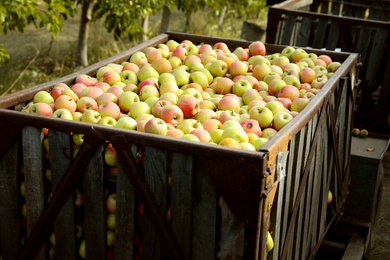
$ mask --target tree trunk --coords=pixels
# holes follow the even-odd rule
[[[96,2],[96,0],[85,0],[82,4],[82,10],[79,29],[78,43],[76,57],[76,67],[81,66],[85,67],[88,66],[88,39],[90,22],[92,18],[92,11],[93,7]]]
[[[161,34],[167,32],[169,28],[169,24],[171,15],[171,12],[167,5],[164,5],[163,10],[161,24],[160,31],[159,33]]]
[[[227,6],[224,6],[221,12],[218,23],[218,27],[222,27],[224,20],[224,18],[226,14],[227,10]]]
[[[143,33],[142,40],[144,41],[148,40],[148,33],[149,25],[148,27],[149,21],[149,16],[147,16],[143,19],[142,23]]]

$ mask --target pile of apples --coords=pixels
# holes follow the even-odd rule
[[[333,60],[327,55],[318,55],[306,52],[304,49],[287,46],[279,53],[267,54],[265,45],[260,41],[253,41],[247,48],[239,47],[230,48],[223,41],[212,44],[202,43],[196,44],[188,40],[178,41],[172,40],[136,52],[125,62],[119,64],[113,63],[100,67],[94,76],[82,74],[76,77],[74,83],[70,85],[62,83],[55,85],[49,92],[40,90],[23,110],[30,113],[136,131],[248,150],[257,151],[302,110],[324,85],[342,63]],[[79,137],[75,135],[74,142],[81,142]]]

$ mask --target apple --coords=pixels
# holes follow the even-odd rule
[[[281,129],[288,123],[293,119],[293,117],[289,112],[281,111],[274,114],[273,127],[278,131]]]
[[[77,107],[77,111],[83,113],[88,110],[96,110],[98,109],[98,105],[95,99],[91,98],[92,97],[84,96],[86,97],[82,97],[77,101],[76,105]]]
[[[248,71],[248,66],[245,62],[239,61],[233,61],[228,67],[228,71],[232,77],[234,77],[238,75],[245,75]]]
[[[257,151],[258,151],[270,140],[264,137],[260,137],[255,139],[250,143],[255,147],[256,152]]]
[[[83,97],[90,97],[96,100],[100,95],[104,93],[102,89],[95,87],[87,87],[83,89],[82,90],[80,93],[80,98]]]
[[[130,62],[126,62],[123,64],[122,71],[131,71],[135,73],[137,73],[139,70],[139,66],[137,64]]]
[[[101,118],[101,116],[99,112],[95,110],[86,110],[82,115],[80,119],[82,123],[83,122],[95,124],[99,123],[98,122]]]
[[[85,240],[83,239],[80,244],[78,252],[80,257],[83,259],[86,259],[85,246]]]
[[[160,117],[161,111],[164,106],[172,104],[169,101],[165,100],[156,100],[158,101],[154,102],[151,108],[151,113],[156,117]]]
[[[276,78],[269,82],[268,87],[268,92],[269,94],[274,96],[278,96],[279,90],[280,92],[282,88],[288,84],[284,81],[285,80],[278,78]]]
[[[250,119],[254,119],[258,121],[260,126],[262,129],[268,127],[272,124],[273,120],[273,112],[268,108],[264,106],[254,106],[249,112],[250,115]]]
[[[214,110],[207,108],[202,108],[204,109],[200,109],[198,113],[196,114],[195,119],[196,119],[203,124],[207,119],[217,119],[217,114]]]
[[[295,50],[295,48],[291,46],[287,46],[283,48],[281,52],[281,55],[287,57],[291,62],[292,58],[292,55]]]
[[[144,126],[144,130],[146,133],[150,133],[159,135],[163,135],[165,136],[168,130],[166,122],[160,118],[151,118],[146,122]]]
[[[165,73],[160,73],[159,77],[158,78],[158,82],[160,85],[160,86],[165,83],[168,82],[174,82],[175,84],[175,78],[173,74],[169,72],[163,72]]]
[[[182,90],[182,92],[180,96],[180,97],[182,96],[189,95],[193,96],[199,100],[199,103],[202,99],[203,101],[203,96],[201,92],[198,89],[190,87],[191,88],[184,87],[180,90]],[[202,89],[201,91],[203,92]]]
[[[204,129],[211,133],[212,130],[216,129],[220,129],[222,128],[222,124],[218,119],[212,118],[208,118],[210,119],[206,119],[202,124]]]
[[[81,121],[81,119],[82,113],[78,111],[76,111],[72,113],[73,119],[75,121]]]
[[[32,104],[29,109],[28,112],[34,114],[44,116],[52,116],[53,112],[53,109],[51,105],[46,103],[41,102],[37,102],[37,103]]]
[[[97,78],[84,74],[79,74],[81,75],[76,76],[75,81],[76,85],[77,83],[81,83],[88,87],[90,86],[94,86],[98,81]]]
[[[278,131],[274,128],[272,127],[268,127],[264,129],[263,130],[262,137],[267,138],[269,140],[276,134],[277,134]]]
[[[116,125],[117,121],[113,117],[109,116],[105,116],[101,118],[97,123],[98,124],[106,126],[113,127]]]
[[[234,138],[227,137],[223,139],[221,139],[218,143],[218,145],[224,146],[237,149],[241,149],[241,147],[240,142],[234,139]]]
[[[281,102],[284,106],[286,109],[290,110],[290,108],[292,101],[290,98],[280,97],[278,97],[274,100]]]
[[[199,138],[196,135],[188,133],[186,134],[184,134],[179,138],[182,139],[190,141],[200,142]]]
[[[311,88],[318,89],[322,89],[322,88],[326,83],[328,80],[328,78],[326,76],[322,75],[317,77],[311,82]]]
[[[188,134],[193,130],[197,128],[203,128],[203,126],[200,122],[195,119],[187,118],[186,118],[176,127],[179,129],[183,131],[185,133],[183,134]]]
[[[83,144],[84,140],[84,134],[73,133],[72,136],[72,140],[75,145],[80,146]]]
[[[331,191],[329,189],[327,199],[327,204],[328,206],[332,204],[333,196]]]
[[[258,80],[263,80],[266,75],[272,72],[270,65],[269,65],[265,63],[261,63],[253,67],[252,72],[254,77]]]
[[[226,96],[226,95],[222,97],[217,106],[218,110],[226,110],[233,111],[237,113],[239,112],[241,104],[240,105],[240,100],[235,97],[231,96]]]
[[[109,101],[105,103],[100,105],[99,106],[97,110],[101,115],[102,117],[106,117],[109,116],[117,120],[120,118],[121,110],[119,106],[116,103]]]
[[[161,74],[170,72],[172,70],[172,66],[170,62],[165,58],[161,57],[154,60],[151,64],[154,69],[161,75]]]
[[[116,212],[116,193],[112,193],[108,195],[106,199],[106,207],[109,213],[111,213],[115,214]]]
[[[308,58],[308,54],[304,49],[300,48],[296,48],[292,54],[291,57],[291,61],[296,63],[300,61],[300,60],[304,58]]]
[[[65,89],[61,91],[61,95],[66,95],[71,97],[77,102],[79,98],[79,96],[70,88],[66,89]]]
[[[197,136],[200,142],[208,143],[212,141],[212,139],[210,133],[206,130],[202,128],[196,128],[189,133]]]
[[[266,48],[264,44],[260,41],[255,41],[251,43],[250,44],[248,47],[249,55],[252,56],[260,55],[263,56],[266,54]]]
[[[109,67],[110,67],[115,71],[119,73],[123,70],[123,66],[122,64],[114,63],[110,63],[106,65]]]
[[[130,130],[136,130],[137,124],[136,120],[134,118],[127,116],[123,116],[118,119],[115,125],[116,128],[120,128]]]
[[[41,90],[36,93],[33,98],[33,103],[37,103],[39,102],[49,104],[54,104],[54,99],[49,92]]]
[[[197,114],[200,108],[199,100],[195,97],[191,95],[183,95],[179,97],[179,98],[176,105],[182,110],[185,118],[191,118]]]
[[[266,248],[267,253],[271,251],[274,247],[274,243],[271,235],[270,232],[267,232],[267,235]]]
[[[231,119],[238,121],[240,120],[240,114],[238,112],[226,110],[224,111],[222,111],[218,117],[218,119],[222,124],[226,121],[229,120],[233,120]]]
[[[212,61],[211,61],[208,69],[212,76],[215,77],[224,77],[228,72],[228,66],[226,62],[222,60],[216,59]]]
[[[114,94],[112,93],[106,92],[102,94],[96,99],[96,100],[97,105],[100,105],[110,101],[111,102],[118,103],[119,98]]]
[[[237,57],[240,61],[248,61],[249,57],[250,57],[249,52],[250,51],[246,48],[240,47],[236,47],[233,52]]]
[[[301,97],[300,97],[298,98],[297,98],[293,101],[292,102],[290,108],[291,111],[301,112],[306,106],[309,103],[310,99]]]
[[[172,71],[173,70],[177,68],[182,65],[182,63],[181,59],[175,56],[172,56],[168,58],[168,60],[170,63],[172,67]]]
[[[282,76],[279,74],[275,72],[273,72],[271,71],[270,73],[266,74],[262,80],[269,86],[270,82],[275,79],[282,79]]]
[[[203,90],[207,88],[209,85],[209,79],[207,74],[203,71],[198,70],[190,73],[190,81],[198,84],[201,86]]]
[[[253,133],[260,137],[262,136],[262,131],[260,125],[258,121],[254,119],[246,119],[241,122],[241,125],[245,132],[248,133]]]
[[[369,134],[367,129],[361,129],[359,135],[360,137],[365,138],[369,135],[367,134]]]
[[[65,95],[61,95],[55,100],[54,105],[54,110],[59,110],[57,109],[65,108],[71,112],[75,112],[77,107],[77,105],[75,101],[72,97]]]
[[[110,230],[114,230],[115,232],[116,222],[116,214],[114,213],[108,213],[107,216],[107,222],[106,220],[107,226]]]
[[[139,99],[142,101],[144,101],[150,97],[159,97],[160,95],[159,90],[153,85],[144,85],[140,91],[139,94]]]
[[[326,65],[329,65],[332,61],[331,57],[325,54],[321,54],[323,55],[319,55],[318,58],[319,59],[323,60],[324,62],[325,60]]]
[[[300,97],[300,93],[299,89],[294,86],[290,85],[286,85],[278,92],[277,97],[280,98],[287,98],[291,100],[292,101],[299,97]]]
[[[52,115],[52,117],[64,119],[71,120],[73,120],[73,117],[72,112],[65,108],[60,108],[56,110],[55,110]]]
[[[70,87],[67,84],[63,83],[59,83],[55,85],[50,92],[51,97],[52,96],[54,100],[59,96],[61,95],[63,90],[67,89]]]
[[[169,127],[166,135],[167,136],[175,138],[181,138],[184,134],[185,133],[181,130],[176,128],[173,128],[169,129]]]
[[[121,83],[122,82],[126,84],[137,84],[138,82],[138,78],[136,73],[130,70],[124,70],[119,73],[121,79]]]
[[[183,69],[175,69],[172,73],[175,78],[175,79],[177,86],[182,86],[190,83],[190,73]]]
[[[181,46],[177,46],[172,52],[171,54],[173,57],[177,57],[178,58],[183,62],[185,58],[188,54],[188,53],[187,49]]]
[[[136,51],[136,52],[132,54],[129,60],[130,63],[133,63],[139,66],[140,68],[143,65],[148,63],[148,60],[144,52],[140,51]]]
[[[160,114],[160,118],[166,122],[167,124],[171,124],[172,125],[175,127],[182,123],[184,119],[184,114],[182,110],[176,105],[170,104],[162,107]]]
[[[245,91],[242,96],[242,100],[245,105],[248,105],[251,101],[256,100],[262,99],[259,92],[255,89],[251,88],[246,90]]]
[[[315,79],[316,75],[315,69],[307,67],[309,68],[302,68],[300,72],[299,71],[300,81],[303,83],[310,83]]]
[[[119,98],[122,93],[126,91],[124,91],[124,87],[123,89],[122,87],[113,85],[114,86],[112,86],[108,89],[107,89],[106,93],[112,93],[114,94]]]
[[[138,117],[143,114],[151,114],[151,109],[149,105],[145,102],[141,101],[137,101],[132,103],[129,108],[129,116],[130,116],[136,120],[137,120]]]
[[[283,69],[282,69],[286,64],[290,64],[290,61],[288,57],[284,56],[279,56],[271,62],[271,67],[273,64],[274,68],[274,72],[275,70],[279,75],[281,71],[283,74]]]
[[[233,86],[235,83],[233,80],[227,77],[222,77],[217,80],[215,88],[216,93],[220,94],[224,94],[231,93],[232,91]]]
[[[301,83],[298,77],[292,75],[288,75],[283,78],[283,81],[285,81],[286,85],[290,85],[295,86],[298,90],[300,87]]]
[[[337,61],[333,61],[331,62],[327,65],[327,69],[329,72],[333,72],[333,73],[337,71],[337,70],[341,65],[341,63]]]

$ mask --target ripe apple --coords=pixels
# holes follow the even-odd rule
[[[237,149],[241,149],[241,147],[240,142],[232,138],[228,137],[225,138],[220,140],[218,144],[219,145],[228,147]]]
[[[218,59],[214,59],[216,60],[211,61],[209,66],[208,69],[213,77],[223,77],[227,74],[228,70],[228,66],[226,62],[222,60]]]
[[[144,130],[146,133],[150,133],[159,135],[163,135],[165,136],[168,130],[166,122],[160,118],[151,118],[153,119],[149,119],[144,126]]]
[[[86,259],[85,246],[85,240],[83,239],[80,244],[78,252],[80,257],[83,259]]]
[[[325,54],[321,54],[323,55],[319,55],[318,58],[319,59],[323,60],[324,62],[325,60],[326,65],[329,65],[332,61],[331,57]]]
[[[290,85],[286,85],[278,92],[277,97],[280,98],[287,98],[291,100],[292,101],[299,97],[300,96],[300,92],[299,89],[294,86]]]
[[[191,95],[182,95],[178,100],[176,105],[182,110],[185,118],[191,118],[197,114],[200,108],[199,100],[193,96]]]
[[[178,69],[173,70],[172,74],[174,75],[176,83],[178,86],[182,86],[188,84],[189,84],[190,80],[190,73],[185,70],[186,69],[182,69],[176,68]]]
[[[56,110],[55,110],[52,115],[52,117],[64,119],[71,120],[73,120],[73,117],[72,112],[65,108],[60,108]]]
[[[249,57],[250,57],[249,52],[250,51],[246,48],[240,47],[236,47],[233,52],[237,57],[240,61],[248,61]]]
[[[83,113],[87,110],[96,110],[98,109],[98,105],[95,99],[91,98],[92,97],[84,96],[86,97],[81,97],[77,102],[76,104],[77,110],[78,111],[82,113]]]
[[[337,70],[341,65],[341,63],[337,61],[333,61],[331,62],[327,65],[327,69],[329,72],[333,72],[333,73],[337,71]]]
[[[264,129],[263,128],[263,132],[262,137],[267,138],[269,140],[276,134],[277,134],[278,131],[274,128],[272,127],[268,127]]]
[[[326,83],[328,80],[328,78],[326,76],[322,75],[317,77],[311,82],[311,88],[318,89],[322,89],[322,88]]]
[[[282,79],[282,76],[279,74],[275,72],[272,72],[271,70],[271,72],[265,75],[263,79],[264,82],[269,85],[272,80],[277,79]]]
[[[129,108],[129,116],[130,116],[136,120],[137,120],[138,117],[143,114],[151,114],[151,109],[147,103],[142,101],[138,101],[133,103],[132,103]]]
[[[183,131],[185,133],[183,134],[188,134],[193,130],[197,128],[203,128],[203,126],[200,122],[195,119],[187,118],[186,118],[176,127],[179,129]]]
[[[258,151],[270,140],[264,137],[260,137],[255,139],[250,143],[255,147],[256,152],[257,151]]]
[[[290,110],[292,111],[301,112],[306,106],[309,103],[310,99],[301,97],[298,98],[297,98],[291,103]]]
[[[266,48],[264,44],[260,41],[253,41],[248,47],[248,49],[250,56],[254,56],[259,55],[264,56],[266,53]]]
[[[271,251],[273,249],[274,245],[274,243],[271,235],[270,232],[268,232],[266,245],[266,249],[267,253]]]
[[[296,48],[292,54],[291,57],[291,61],[296,63],[300,61],[300,60],[304,58],[308,58],[308,53],[304,50],[301,48]]]
[[[106,207],[108,211],[108,212],[113,213],[115,214],[116,212],[116,193],[113,193],[109,194],[106,200]]]
[[[291,99],[282,97],[279,97],[274,100],[281,102],[284,106],[286,109],[290,110],[290,108],[292,101]]]
[[[290,85],[294,86],[299,89],[301,84],[300,79],[292,75],[288,75],[283,78],[283,81],[285,81],[286,85]]]
[[[266,107],[272,111],[272,112],[274,116],[277,112],[284,111],[285,111],[285,107],[284,106],[280,101],[274,100],[270,100],[272,101],[267,102],[265,106]]]
[[[202,124],[208,119],[214,118],[212,119],[217,119],[217,114],[214,110],[207,108],[202,108],[204,109],[200,109],[198,113],[196,114],[195,119],[202,123]]]
[[[218,119],[222,124],[226,121],[229,120],[233,120],[231,119],[238,121],[240,120],[240,114],[238,112],[226,110],[224,111],[222,111],[218,117]]]
[[[121,110],[119,106],[116,103],[109,101],[105,103],[100,105],[99,106],[97,110],[103,118],[109,116],[117,120],[120,118]]]
[[[258,121],[260,126],[262,129],[270,126],[273,120],[273,115],[272,111],[268,108],[264,106],[255,106],[249,111],[250,117],[250,119],[254,119]]]
[[[327,204],[328,206],[331,205],[333,198],[333,197],[332,193],[329,189],[327,199]]]
[[[244,130],[247,134],[249,133],[253,133],[260,137],[262,136],[262,131],[260,125],[258,121],[254,119],[246,119],[241,122],[241,125]]]
[[[274,96],[278,96],[279,90],[280,92],[282,88],[288,84],[283,80],[279,78],[276,78],[269,82],[268,87],[268,92],[269,94]]]
[[[199,138],[196,135],[188,133],[186,134],[184,134],[179,138],[182,139],[191,141],[200,142]]]
[[[97,123],[98,124],[106,126],[113,127],[116,125],[117,121],[113,117],[109,116],[105,116],[101,118]]]
[[[287,46],[283,48],[281,52],[281,55],[287,57],[291,62],[292,58],[292,55],[295,50],[295,48],[291,46]]]
[[[160,95],[159,90],[153,85],[144,85],[140,91],[139,94],[139,99],[142,101],[144,101],[150,97],[159,97]]]
[[[81,83],[88,87],[89,86],[93,86],[98,82],[97,78],[84,74],[79,74],[75,79],[75,83]]]
[[[184,119],[184,114],[182,110],[176,105],[170,104],[162,107],[162,109],[160,113],[160,118],[165,121],[165,122],[174,126],[175,127],[182,123]]]
[[[173,128],[169,129],[169,127],[166,135],[167,136],[175,138],[181,138],[184,134],[185,133],[181,130],[176,128]]]
[[[72,113],[73,119],[75,121],[81,121],[81,119],[82,113],[78,111],[76,111]]]
[[[67,84],[63,83],[59,83],[57,84],[51,89],[50,94],[54,99],[54,100],[59,96],[60,96],[62,91],[70,87]]]
[[[94,87],[100,88],[103,92],[105,92],[111,87],[108,83],[104,82],[98,82]],[[74,91],[77,95],[77,92],[76,91],[79,91],[78,90]],[[80,91],[79,94],[80,94],[82,90],[83,89],[79,90]],[[72,86],[72,91],[73,89],[73,87],[76,85]],[[115,83],[114,85],[116,85]]]
[[[66,95],[71,97],[77,102],[79,98],[79,96],[70,88],[66,89],[65,89],[61,91],[61,95]]]
[[[233,96],[224,95],[218,103],[217,107],[219,111],[220,110],[226,110],[233,111],[237,113],[239,112],[241,105],[240,100]]]
[[[310,83],[315,79],[316,75],[315,69],[307,67],[309,68],[301,68],[303,69],[299,72],[300,80],[303,83]]]
[[[33,98],[33,103],[37,103],[39,102],[49,104],[54,104],[54,99],[49,92],[41,90],[36,93]]]
[[[52,116],[53,112],[53,108],[48,104],[46,103],[38,102],[36,103],[31,105],[28,111],[30,113],[38,115],[47,116]]]
[[[208,143],[212,141],[212,139],[210,133],[206,130],[202,128],[196,128],[189,133],[197,136],[200,142]]]
[[[116,128],[120,128],[130,130],[136,130],[137,124],[136,120],[134,118],[127,116],[123,116],[118,119],[115,125]]]
[[[101,116],[99,112],[95,110],[86,110],[82,115],[80,119],[81,119],[81,122],[91,123],[96,125],[101,118]]]
[[[115,230],[116,224],[116,214],[114,213],[110,213],[108,214],[107,215],[107,219],[106,224],[107,222],[107,227],[111,230]]]
[[[216,129],[220,129],[222,128],[222,124],[218,119],[212,118],[208,118],[210,119],[206,119],[202,124],[204,129],[211,133],[212,130]]]
[[[54,105],[54,110],[59,110],[57,109],[65,108],[71,112],[75,112],[77,107],[77,105],[75,101],[72,97],[65,95],[61,95],[55,100]]]
[[[238,75],[245,75],[248,71],[248,65],[244,62],[237,60],[239,61],[233,61],[228,67],[228,71],[232,77],[234,77]]]
[[[97,105],[100,105],[110,101],[111,102],[118,103],[119,98],[115,95],[115,94],[106,92],[104,93],[97,98],[96,101]]]
[[[281,111],[274,114],[273,127],[278,131],[281,129],[288,123],[293,119],[293,117],[289,112]]]
[[[252,72],[254,77],[258,80],[263,80],[266,75],[272,72],[270,65],[266,64],[268,63],[263,62],[253,67]]]

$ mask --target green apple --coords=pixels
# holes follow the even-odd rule
[[[40,102],[48,104],[54,104],[54,99],[49,92],[45,91],[39,91],[34,95],[33,100],[34,103]]]
[[[197,128],[203,128],[203,126],[198,120],[190,118],[186,118],[176,127],[179,129],[183,131],[185,133],[183,134],[188,134],[193,130]]]
[[[64,119],[69,120],[73,120],[73,117],[72,112],[65,108],[62,108],[55,110],[52,115],[52,117]]]
[[[247,105],[252,101],[255,100],[261,100],[262,98],[257,90],[253,88],[252,88],[245,90],[245,91],[242,95],[242,100],[246,106]]]
[[[182,139],[191,141],[200,142],[199,138],[194,134],[188,133],[186,134],[184,134],[179,138]]]
[[[269,141],[278,131],[272,127],[268,127],[262,130],[262,137],[267,138]]]
[[[310,99],[308,98],[298,97],[300,98],[297,98],[293,101],[292,102],[290,106],[290,110],[292,111],[301,112],[306,106],[309,103]]]
[[[274,114],[273,127],[278,131],[281,129],[290,122],[293,118],[293,116],[288,112],[282,111],[280,111]]]
[[[213,142],[217,144],[220,142],[222,134],[225,131],[219,128],[216,128],[210,131],[210,135],[212,139]]]
[[[281,54],[282,56],[286,56],[291,62],[292,58],[292,55],[295,50],[295,48],[291,46],[287,46],[282,49]]]
[[[97,124],[103,125],[106,126],[114,127],[115,126],[117,121],[113,117],[109,116],[104,116],[106,117],[103,117],[99,120]]]
[[[135,102],[139,102],[140,101],[140,97],[134,92],[124,92],[119,96],[118,103],[120,110],[124,113],[128,113],[129,111],[130,106]]]
[[[267,102],[265,106],[267,108],[271,110],[274,116],[277,112],[283,112],[285,111],[285,107],[284,107],[283,103],[279,102],[281,101],[274,100],[270,100],[272,101]]]
[[[157,88],[153,85],[144,85],[141,89],[139,95],[139,99],[142,101],[144,101],[151,97],[159,97],[160,95],[158,88]]]
[[[147,103],[142,101],[137,101],[139,102],[134,102],[129,108],[129,115],[136,120],[137,120],[138,116],[142,115],[143,114],[151,114],[151,109]]]
[[[131,117],[127,116],[122,116],[124,117],[119,118],[116,123],[115,126],[116,128],[120,128],[130,130],[136,130],[137,123],[135,119]]]
[[[82,114],[81,118],[81,122],[91,123],[96,125],[101,118],[101,116],[99,112],[95,110],[87,110]]]
[[[217,77],[217,76],[224,77],[228,72],[228,66],[225,61],[217,59],[212,61],[211,61],[210,65],[208,70],[209,70],[212,76]]]
[[[121,71],[119,74],[121,78],[121,82],[122,82],[126,84],[138,84],[138,78],[136,73],[132,71],[128,70],[124,70],[126,71]]]
[[[168,130],[166,122],[160,118],[152,118],[147,121],[144,127],[144,131],[147,133],[150,133],[159,135],[163,135],[165,136]]]
[[[248,142],[248,136],[247,134],[241,126],[242,125],[238,125],[241,127],[233,126],[228,127],[225,129],[223,129],[223,132],[221,136],[221,141],[226,138],[231,138],[239,142],[239,143],[244,142]]]
[[[240,97],[242,97],[246,91],[252,89],[252,85],[251,84],[248,80],[244,79],[240,79],[235,82],[234,83],[232,87],[232,93]],[[245,101],[244,102],[245,104]]]
[[[261,105],[251,108],[251,109],[249,112],[251,120],[252,119],[254,119],[258,121],[262,129],[268,127],[272,124],[273,120],[273,115],[272,111],[268,108],[264,106],[259,106]]]

